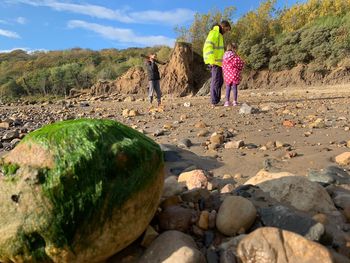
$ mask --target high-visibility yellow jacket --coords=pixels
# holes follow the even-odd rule
[[[223,36],[220,32],[220,30],[219,26],[214,26],[212,30],[210,31],[204,44],[203,51],[203,56],[205,64],[222,66],[222,60],[224,53],[224,43]]]

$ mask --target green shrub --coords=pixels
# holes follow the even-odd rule
[[[270,50],[267,45],[267,43],[263,41],[261,44],[257,44],[253,46],[252,47],[249,55],[247,61],[250,67],[256,70],[263,68],[265,68],[268,64],[270,56]]]
[[[0,86],[0,91],[1,97],[5,97],[14,98],[20,97],[20,96],[25,94],[25,91],[22,86],[18,85],[15,80],[11,80],[6,83]]]

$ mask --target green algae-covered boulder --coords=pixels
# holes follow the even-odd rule
[[[46,126],[27,135],[14,149],[1,159],[0,170],[0,262],[98,262],[104,260],[127,246],[142,234],[156,211],[163,187],[163,159],[160,147],[150,139],[134,130],[114,121],[105,120],[82,119],[60,122]]]

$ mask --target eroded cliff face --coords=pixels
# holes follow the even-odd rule
[[[260,71],[251,71],[248,73],[244,74],[240,87],[241,89],[272,88],[285,88],[291,86],[296,86],[303,87],[301,86],[331,85],[342,84],[350,82],[350,66],[342,65],[332,70],[315,72],[311,71],[307,65],[299,65],[289,70],[285,70],[277,72],[270,71],[266,70]]]
[[[172,94],[175,96],[183,96],[196,92],[208,77],[208,73],[205,69],[205,67],[199,56],[193,53],[191,45],[192,44],[180,42],[176,43],[169,60],[165,65],[158,65],[161,77],[160,83],[162,92],[164,94]],[[91,93],[94,95],[98,95],[111,93],[132,94],[146,94],[148,89],[148,81],[146,69],[142,67],[134,67],[129,69],[126,73],[119,77],[114,81],[100,81],[91,87]]]

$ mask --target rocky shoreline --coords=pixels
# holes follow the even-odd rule
[[[349,127],[350,113],[348,105],[350,98],[350,86],[278,90],[241,91],[238,99],[243,103],[238,107],[219,107],[212,110],[208,108],[208,97],[164,98],[164,108],[149,110],[147,103],[142,97],[116,94],[91,97],[85,95],[64,101],[32,105],[9,105],[0,107],[0,119],[1,155],[10,150],[28,133],[46,124],[61,120],[93,117],[113,119],[122,122],[152,138],[162,146],[166,165],[166,177],[162,200],[155,216],[144,235],[132,245],[113,257],[107,262],[161,262],[166,259],[171,262],[349,262],[350,252],[350,138]]]

